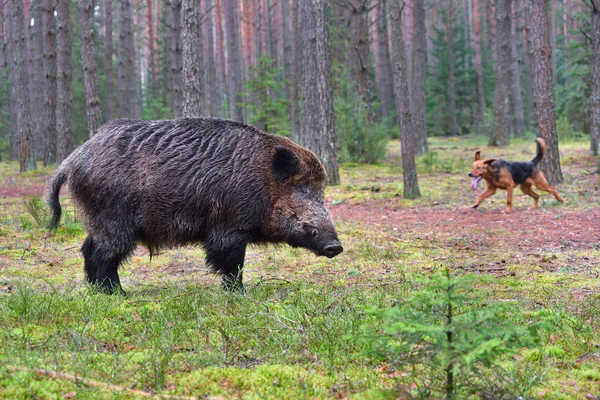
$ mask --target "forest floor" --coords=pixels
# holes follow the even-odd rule
[[[79,248],[86,234],[65,192],[61,201],[66,205],[62,225],[54,236],[48,236],[43,226],[48,216],[40,201],[52,167],[19,175],[16,163],[0,163],[0,398],[136,398],[152,394],[222,398],[415,398],[441,397],[445,381],[430,355],[408,361],[398,349],[379,355],[366,338],[381,335],[387,321],[371,311],[406,304],[423,287],[415,282],[448,268],[453,276],[488,277],[473,287],[473,295],[485,302],[512,305],[505,319],[515,326],[531,326],[543,320],[547,326],[533,344],[489,362],[456,371],[457,398],[495,398],[600,399],[600,174],[584,140],[561,140],[561,159],[566,183],[557,187],[567,202],[563,205],[544,192],[538,210],[529,210],[532,199],[516,190],[513,211],[504,215],[506,191],[499,191],[477,209],[469,208],[483,188],[472,191],[468,174],[476,149],[484,156],[519,161],[532,159],[535,149],[533,138],[515,140],[510,147],[488,148],[484,137],[430,138],[430,153],[417,160],[422,197],[416,200],[403,199],[399,142],[389,142],[387,162],[377,165],[343,164],[341,171],[342,185],[328,188],[326,198],[346,251],[330,261],[287,246],[248,248],[245,269],[246,295],[222,292],[218,279],[205,267],[202,249],[194,247],[167,250],[150,260],[147,249],[139,247],[120,271],[127,297],[101,295],[85,287]]]

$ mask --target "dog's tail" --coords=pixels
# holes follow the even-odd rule
[[[48,227],[51,232],[56,229],[60,221],[62,212],[61,206],[59,200],[60,189],[67,179],[69,174],[68,173],[67,160],[65,160],[58,168],[51,180],[48,187],[47,200],[53,215]]]
[[[536,155],[531,161],[534,165],[538,165],[546,154],[546,145],[544,139],[540,138],[536,138],[537,149],[537,153]]]

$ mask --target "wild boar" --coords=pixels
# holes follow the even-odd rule
[[[266,133],[240,122],[209,118],[186,118],[177,120],[151,121],[124,119],[109,122],[60,164],[49,184],[47,200],[53,214],[49,229],[55,230],[61,218],[59,194],[62,185],[67,183],[71,196],[80,212],[88,235],[81,248],[87,281],[109,293],[122,292],[118,271],[121,262],[130,255],[138,243],[142,243],[155,255],[159,249],[188,244],[200,244],[205,248],[207,264],[222,277],[224,287],[233,290],[243,288],[242,275],[246,246],[250,244],[286,243],[292,246],[309,249],[319,256],[334,257],[343,251],[332,219],[325,205],[324,190],[326,175],[323,165],[313,153],[284,137]]]

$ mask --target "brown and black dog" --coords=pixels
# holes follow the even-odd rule
[[[502,189],[507,190],[507,205],[504,212],[509,213],[512,207],[513,189],[520,185],[522,191],[534,199],[533,210],[537,207],[539,195],[532,190],[532,185],[535,185],[538,189],[549,192],[562,204],[564,201],[556,189],[550,186],[541,170],[536,167],[546,154],[546,148],[545,141],[541,138],[536,138],[537,148],[537,155],[529,162],[512,162],[499,159],[481,159],[479,150],[475,154],[475,161],[472,166],[472,172],[467,175],[474,178],[472,182],[472,188],[475,189],[477,184],[482,178],[486,180],[488,184],[487,189],[479,196],[477,200],[471,207],[476,209],[483,200],[495,194],[497,189]]]

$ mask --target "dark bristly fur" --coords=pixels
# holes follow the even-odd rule
[[[240,122],[207,118],[164,121],[114,120],[102,127],[96,135],[73,152],[58,168],[49,185],[48,201],[53,213],[50,229],[56,229],[62,213],[58,198],[61,185],[67,182],[72,197],[81,211],[88,235],[82,247],[87,280],[111,292],[121,289],[117,269],[123,259],[130,255],[138,242],[145,244],[153,254],[162,248],[201,242],[206,251],[208,262],[215,271],[223,275],[224,286],[231,288],[242,288],[242,270],[246,245],[250,243],[284,243],[309,249],[320,255],[332,257],[343,251],[334,226],[324,203],[325,169],[313,153],[283,137],[268,134]]]
[[[512,198],[514,188],[520,185],[522,191],[534,199],[534,204],[532,208],[536,208],[540,196],[531,189],[533,184],[539,189],[552,193],[559,202],[564,202],[559,193],[551,186],[547,182],[542,171],[536,167],[546,154],[546,146],[543,138],[536,138],[536,156],[529,162],[514,162],[502,160],[490,159],[481,160],[479,151],[475,153],[475,161],[472,167],[472,171],[469,176],[475,178],[484,179],[488,182],[488,187],[478,198],[472,207],[477,208],[482,200],[495,194],[497,189],[502,189],[507,190],[507,206],[504,212],[510,212],[512,207]]]

